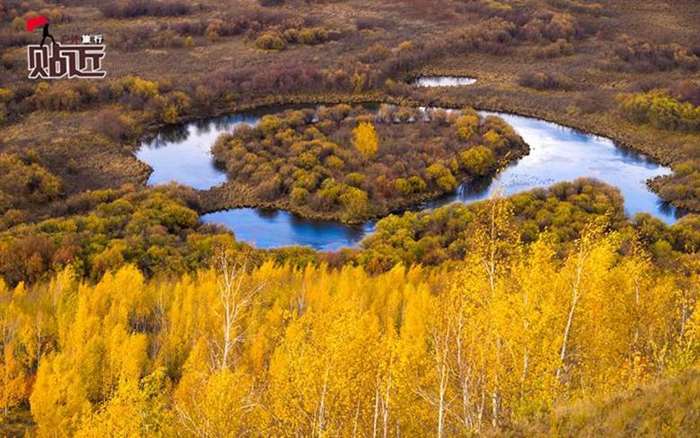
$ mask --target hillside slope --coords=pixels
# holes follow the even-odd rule
[[[684,373],[677,377],[660,381],[652,385],[624,393],[605,400],[594,400],[577,403],[555,411],[550,421],[518,427],[513,435],[518,436],[530,436],[546,434],[552,436],[578,436],[585,437],[604,436],[608,437],[631,436],[679,436],[688,437],[700,435],[700,369],[696,368]]]

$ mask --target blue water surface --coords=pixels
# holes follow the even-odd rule
[[[617,147],[611,140],[533,118],[499,113],[482,112],[483,115],[498,115],[507,121],[530,146],[530,153],[505,169],[493,178],[459,186],[455,194],[425,204],[424,208],[433,208],[453,202],[468,203],[486,199],[497,190],[507,195],[582,177],[592,177],[619,188],[625,199],[625,211],[630,215],[644,211],[670,224],[674,222],[680,214],[676,209],[665,203],[647,187],[645,180],[672,172],[669,168],[659,165],[639,154]],[[157,184],[174,181],[204,190],[223,183],[227,175],[214,165],[210,151],[219,134],[232,131],[239,124],[255,124],[260,116],[253,114],[238,114],[185,125],[161,132],[157,137],[143,143],[136,155],[154,169],[148,184]],[[206,214],[200,218],[206,223],[221,224],[233,231],[237,239],[250,243],[260,248],[272,248],[296,245],[308,246],[320,250],[332,250],[356,246],[375,226],[371,222],[361,226],[348,226],[341,223],[303,219],[288,212],[246,208],[240,208]]]

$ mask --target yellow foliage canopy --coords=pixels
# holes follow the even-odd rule
[[[65,271],[47,285],[4,289],[0,295],[0,321],[15,355],[3,358],[4,383],[37,372],[29,402],[39,433],[104,437],[119,429],[135,435],[169,434],[176,429],[193,436],[288,435],[361,436],[398,432],[405,436],[465,436],[551,411],[557,404],[588,396],[605,396],[693,366],[700,354],[698,267],[690,262],[676,273],[656,266],[632,240],[592,225],[566,256],[558,257],[552,237],[545,235],[532,244],[522,244],[508,204],[496,200],[478,216],[466,259],[448,269],[406,268],[400,265],[381,275],[370,275],[361,267],[332,268],[311,265],[300,268],[268,262],[257,268],[234,267],[223,258],[216,268],[177,278],[147,280],[132,266],[105,275],[97,284],[81,283]],[[7,406],[26,402],[26,394],[16,390],[2,398]]]
[[[371,122],[361,122],[353,131],[353,138],[354,146],[362,153],[365,158],[371,158],[375,156],[379,147],[379,143],[375,127]]]

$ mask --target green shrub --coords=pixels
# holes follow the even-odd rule
[[[292,190],[290,195],[291,199],[294,204],[301,205],[305,203],[309,195],[308,190],[300,187],[296,187],[292,189]]]
[[[0,201],[0,210],[5,210],[29,204],[35,204],[48,202],[57,199],[62,191],[62,184],[59,178],[51,173],[41,165],[29,154],[24,160],[15,154],[0,154],[0,191],[3,195]]]
[[[451,171],[443,165],[439,163],[435,163],[427,168],[427,173],[430,178],[433,179],[440,188],[445,191],[452,191],[457,187],[458,183],[456,179],[453,175]]]

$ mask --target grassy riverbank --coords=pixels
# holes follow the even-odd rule
[[[379,6],[360,0],[329,4],[298,5],[293,2],[270,8],[233,1],[224,9],[214,1],[171,11],[106,11],[89,2],[80,7],[57,7],[55,29],[59,40],[79,31],[80,25],[99,29],[109,36],[108,81],[88,84],[62,83],[36,85],[24,79],[22,38],[32,39],[12,25],[13,15],[28,12],[32,6],[9,8],[0,32],[0,44],[5,45],[0,86],[10,91],[1,94],[4,123],[0,140],[0,152],[22,155],[31,152],[38,162],[62,180],[64,198],[83,191],[130,183],[144,185],[149,169],[131,155],[140,138],[163,125],[262,106],[282,104],[381,101],[422,104],[439,102],[444,105],[504,111],[538,117],[606,136],[673,168],[683,165],[683,175],[659,180],[652,186],[676,205],[696,210],[698,132],[677,132],[631,123],[617,107],[617,95],[655,88],[674,90],[683,82],[698,80],[694,24],[699,13],[683,1],[668,9],[662,2],[602,2],[584,7],[573,1],[528,1],[521,4],[440,1],[440,14],[421,14],[427,5],[416,1],[399,1]],[[422,72],[462,74],[478,78],[473,86],[437,90],[413,89],[401,82]],[[257,44],[258,38],[269,33],[323,28],[327,33],[304,41],[288,40],[282,49],[266,50]],[[37,205],[22,210],[29,218],[49,214],[53,208]],[[161,26],[172,39],[162,41],[153,30]],[[132,75],[147,80],[134,83]],[[138,41],[129,35],[138,30]],[[646,24],[664,22],[665,27]]]

